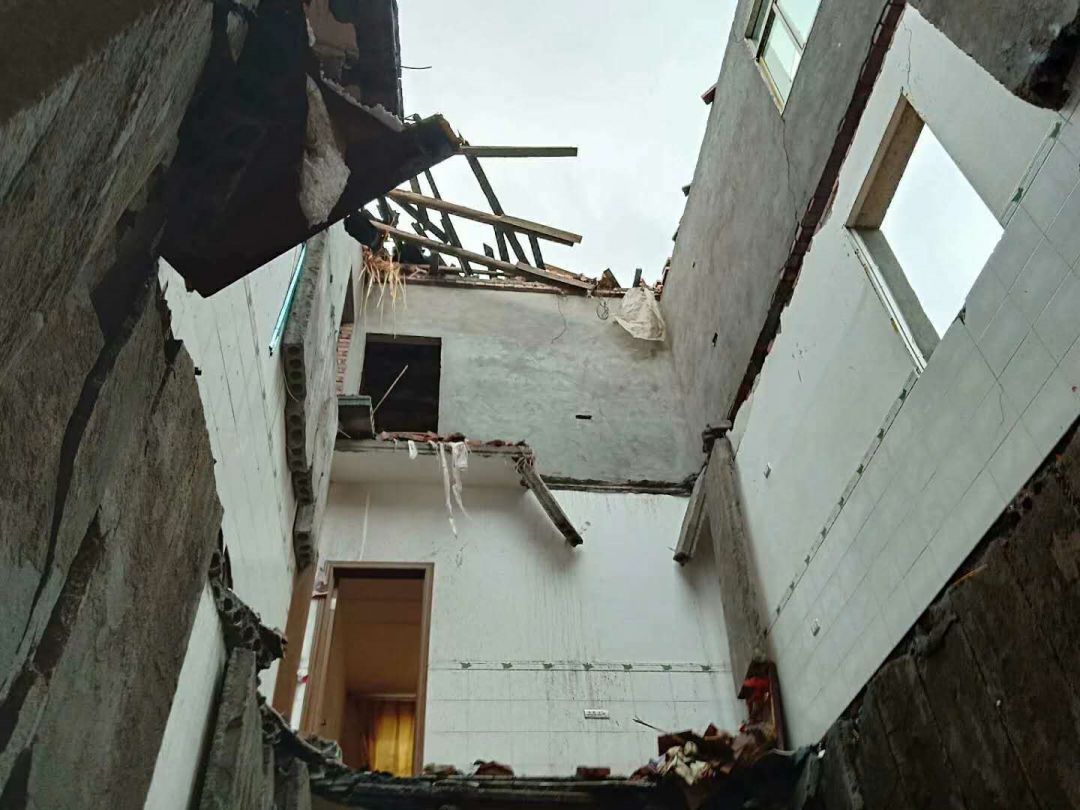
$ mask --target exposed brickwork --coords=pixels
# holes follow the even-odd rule
[[[336,365],[336,390],[339,395],[346,393],[344,390],[344,383],[349,346],[353,335],[354,325],[350,323],[341,325],[336,352],[337,367]]]

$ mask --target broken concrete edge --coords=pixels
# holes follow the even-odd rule
[[[532,292],[552,294],[566,294],[574,291],[548,282],[527,280],[519,277],[506,277],[500,276],[484,279],[474,276],[467,276],[458,268],[447,265],[439,275],[432,275],[429,265],[401,264],[404,280],[408,283],[466,289],[476,289],[499,290],[511,292]],[[592,297],[620,298],[626,294],[628,288],[595,286],[590,290],[582,292]],[[599,285],[603,278],[597,279],[563,270],[558,270],[569,277]]]
[[[246,650],[254,654],[258,672],[266,669],[276,660],[283,657],[287,641],[281,632],[263,625],[258,614],[245,603],[224,582],[224,559],[220,551],[215,550],[211,560],[208,577],[218,614],[221,622],[226,650],[229,654],[238,649]]]
[[[837,134],[813,193],[797,229],[789,255],[779,273],[779,279],[744,375],[727,415],[727,420],[733,423],[741,406],[750,396],[781,325],[781,314],[792,299],[805,256],[813,238],[828,209],[834,187],[855,135],[905,7],[905,0],[886,0],[847,108],[837,130]]]
[[[471,440],[460,434],[441,435],[432,433],[390,433],[383,432],[375,439],[349,439],[339,437],[335,444],[335,452],[391,452],[398,451],[407,452],[409,441],[413,443],[419,455],[436,455],[438,450],[431,445],[465,443],[468,447],[469,453],[481,456],[506,456],[512,459],[534,456],[534,450],[523,442],[513,443],[501,440]]]
[[[342,763],[336,746],[317,739],[301,737],[284,718],[259,697],[264,742],[273,747],[278,772],[291,769],[293,762],[300,762],[306,768],[312,794],[340,805],[369,807],[373,810],[438,807],[483,804],[493,806],[526,804],[538,807],[564,806],[568,803],[628,807],[642,806],[662,792],[659,786],[648,781],[618,777],[590,780],[577,777],[528,777],[437,775],[398,778],[386,773],[355,770]]]
[[[642,479],[635,479],[620,481],[613,481],[565,476],[545,475],[544,481],[550,490],[557,491],[576,491],[606,493],[645,494],[655,494],[685,497],[692,493],[697,475],[692,474],[681,480],[673,481]]]
[[[1010,92],[1026,102],[1045,109],[1059,110],[1065,105],[1072,89],[1070,79],[1080,51],[1080,7],[1075,0],[1033,0],[1020,4],[1011,3],[987,4],[970,0],[912,0],[912,6],[932,25],[939,30]],[[1010,36],[1002,37],[1002,31],[1008,31]]]

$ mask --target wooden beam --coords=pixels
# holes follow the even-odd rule
[[[505,213],[478,159],[472,156],[467,156],[468,162],[494,214],[503,216]],[[515,234],[511,231],[503,231],[495,227],[497,238],[501,234],[509,243],[518,261],[528,263],[523,249]]]
[[[531,146],[476,146],[464,145],[460,147],[461,154],[476,158],[518,158],[541,157],[578,157],[578,147],[543,146],[539,147]]]
[[[389,191],[387,196],[397,204],[408,204],[420,210],[430,209],[455,215],[474,221],[523,233],[527,235],[570,246],[580,243],[582,239],[581,235],[520,218],[481,211],[440,199],[426,196],[401,189]]]
[[[452,222],[444,215],[441,219],[442,223],[443,241],[458,247],[462,247],[460,239]],[[433,192],[433,198],[437,200],[441,199],[431,171],[425,170],[425,176]],[[418,177],[413,176],[409,182],[413,193],[418,197],[423,197],[422,191]],[[472,275],[473,270],[467,261],[461,260],[462,268],[467,275]],[[428,216],[426,207],[418,204],[417,208],[428,218],[428,225],[432,224]]]
[[[693,557],[706,520],[704,484],[705,476],[705,469],[703,468],[695,481],[683,520],[679,537],[675,549],[674,560],[681,565],[686,563]]]
[[[429,233],[437,239],[447,243],[451,241],[447,233],[434,224],[426,214],[422,214],[418,208],[406,202],[394,199],[394,203],[400,207],[406,213],[416,221],[413,224],[415,230],[419,233]]]
[[[536,470],[532,458],[523,458],[517,465],[517,469],[522,478],[522,483],[534,493],[538,502],[555,526],[571,546],[580,546],[583,541],[581,536],[569,519],[558,502]]]
[[[495,233],[496,241],[498,248],[500,259],[503,261],[509,261],[509,253],[507,248],[506,241],[503,231],[496,228]]]
[[[372,225],[394,239],[415,244],[435,252],[467,260],[484,267],[489,267],[510,275],[520,276],[586,291],[594,290],[595,284],[577,278],[560,276],[535,268],[523,263],[515,265],[464,249],[448,245],[394,228],[374,219]]]
[[[537,237],[534,235],[530,234],[529,237],[530,246],[535,262],[536,267],[540,269],[545,269],[545,265]]]

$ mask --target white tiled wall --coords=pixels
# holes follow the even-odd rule
[[[475,663],[465,670],[458,661],[434,665],[429,672],[425,760],[467,768],[476,757],[511,763],[519,775],[568,775],[579,765],[608,766],[616,773],[630,774],[657,754],[657,733],[633,721],[635,717],[662,729],[702,729],[710,723],[734,730],[741,720],[732,701],[716,699],[730,690],[730,673],[715,664],[712,672],[688,665],[635,664],[629,672],[620,665],[592,665],[588,671],[580,662],[552,662],[547,670],[539,662],[519,662],[504,670],[501,663],[487,669]],[[607,710],[608,719],[585,719],[584,709]]]
[[[888,58],[841,177],[833,216],[814,242],[785,322],[752,400],[736,421],[737,460],[763,592],[772,608],[770,638],[784,690],[786,715],[796,744],[817,740],[857,694],[1080,412],[1080,119],[1032,108],[1015,99],[909,8]],[[899,96],[906,94],[1004,225],[1004,236],[969,295],[963,318],[955,320],[913,386],[875,325],[860,325],[842,296],[822,297],[840,279],[856,291],[865,283],[845,246],[844,220]],[[799,382],[828,376],[820,369],[855,363],[860,344],[880,350],[879,364],[825,397],[800,396]],[[784,427],[776,414],[790,407],[800,401],[798,430],[806,441],[776,442]],[[807,525],[779,532],[768,510],[801,510]],[[857,325],[839,342],[822,339],[843,318]],[[843,426],[846,436],[822,453],[813,437],[834,434]],[[794,461],[807,445],[815,448],[818,470]],[[887,384],[899,409],[882,407],[879,396]],[[810,472],[784,479],[782,470],[791,465]],[[759,468],[768,456],[774,472],[766,482]],[[860,458],[851,447],[853,435],[869,450]]]
[[[160,276],[171,311],[173,334],[184,343],[199,373],[197,378],[215,463],[215,478],[223,512],[222,531],[229,550],[236,591],[270,626],[284,626],[291,589],[291,533],[295,507],[284,450],[284,417],[285,393],[280,355],[269,353],[272,333],[295,266],[299,249],[293,249],[207,299],[185,290],[183,279],[163,261]]]
[[[499,480],[494,467],[505,462],[472,456],[464,480],[463,500],[469,516],[458,515],[456,537],[450,530],[436,458],[422,456],[410,463],[428,479],[355,483],[342,481],[345,453],[338,452],[320,553],[325,560],[434,563],[424,760],[466,768],[477,759],[496,759],[527,775],[572,775],[578,765],[606,766],[628,774],[656,755],[656,732],[633,722],[634,716],[663,730],[702,729],[710,722],[734,730],[743,718],[743,707],[734,694],[722,615],[718,580],[709,548],[686,567],[673,563],[670,546],[681,524],[687,498],[662,495],[557,491],[555,495],[585,542],[571,549],[527,491],[523,491],[511,466],[504,467]],[[609,720],[585,720],[584,709],[607,709]],[[480,476],[488,485],[472,484]]]

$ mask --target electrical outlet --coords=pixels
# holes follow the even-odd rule
[[[610,719],[609,711],[601,709],[584,709],[584,715],[585,719],[600,720],[605,720]]]

